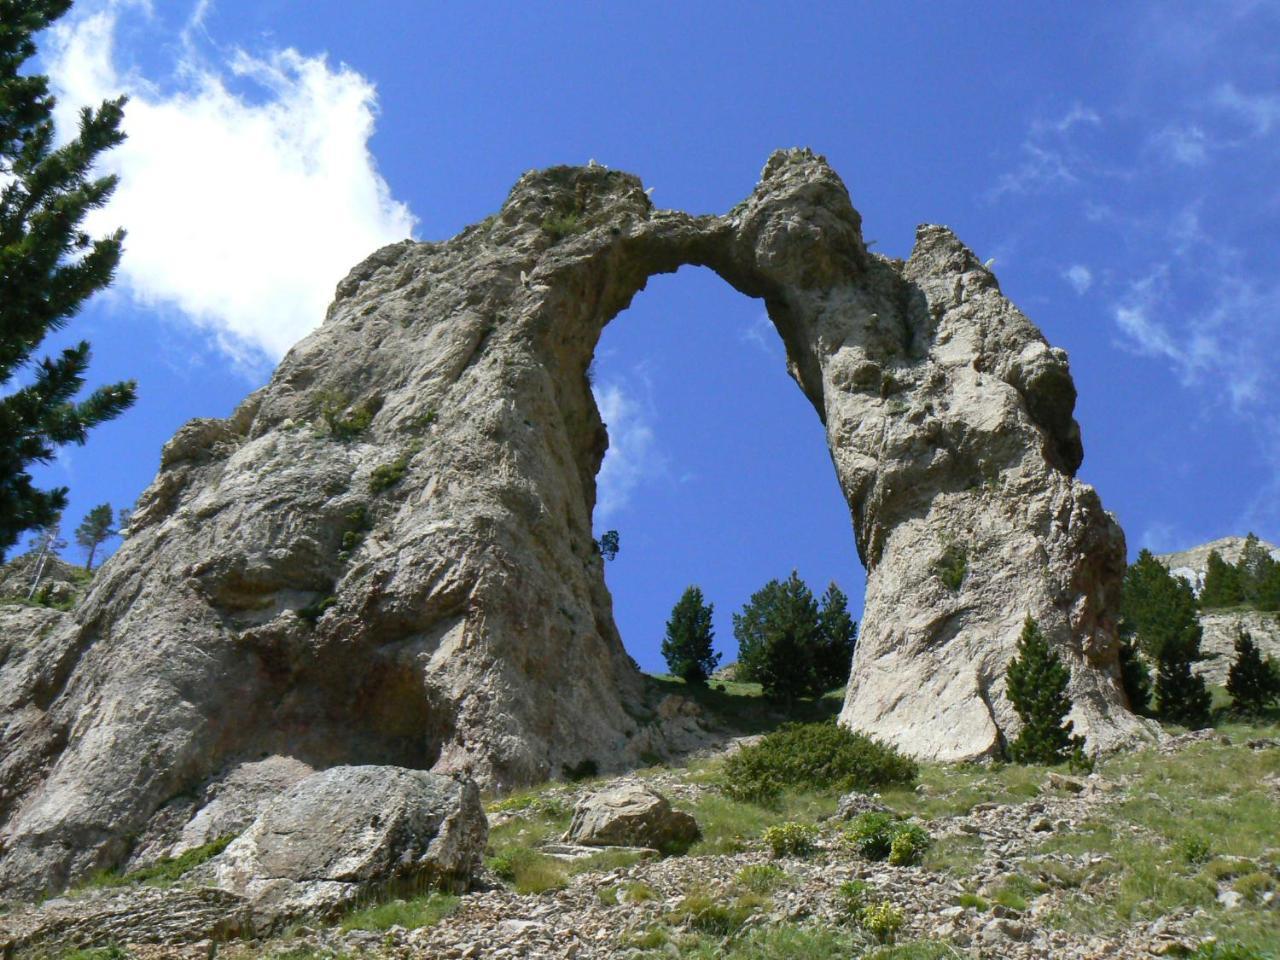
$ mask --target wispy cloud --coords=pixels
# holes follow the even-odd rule
[[[785,352],[780,338],[772,321],[764,311],[756,314],[750,323],[741,329],[739,336],[741,340],[752,345],[763,352],[772,356],[780,355]]]
[[[1011,194],[1025,194],[1077,183],[1080,176],[1078,169],[1084,162],[1084,156],[1072,139],[1077,128],[1095,128],[1101,126],[1102,118],[1094,109],[1078,103],[1056,118],[1039,118],[1033,121],[1027,137],[1020,145],[1019,159],[1013,169],[1001,175],[986,196],[992,200]]]
[[[128,140],[106,158],[103,167],[121,177],[114,199],[89,222],[95,234],[123,226],[129,231],[119,277],[123,289],[140,304],[175,308],[186,321],[212,332],[225,350],[238,360],[275,359],[320,322],[335,285],[349,268],[377,247],[410,235],[415,220],[405,206],[394,200],[368,149],[377,112],[374,85],[353,70],[289,48],[254,56],[240,49],[211,61],[197,52],[192,39],[201,29],[208,2],[196,2],[180,36],[179,51],[168,76],[150,77],[123,65],[129,54],[115,49],[121,17],[150,15],[146,3],[79,4],[80,16],[54,30],[46,49],[47,69],[59,101],[59,129],[71,130],[77,108],[123,93],[130,95],[124,125]]]
[[[1062,272],[1062,276],[1068,282],[1078,295],[1084,295],[1093,286],[1093,273],[1085,264],[1073,264]]]
[[[1164,127],[1151,138],[1151,144],[1160,156],[1170,162],[1190,167],[1200,167],[1208,161],[1211,142],[1204,129],[1195,124],[1175,124]]]
[[[612,518],[629,503],[632,495],[642,482],[664,471],[664,461],[656,445],[651,404],[618,381],[593,388],[596,402],[609,434],[609,447],[597,478],[597,503],[594,520],[602,523]]]
[[[1213,102],[1225,112],[1234,116],[1248,125],[1256,136],[1266,136],[1274,129],[1280,129],[1280,94],[1270,93],[1251,94],[1240,91],[1233,82],[1221,84],[1215,91]]]

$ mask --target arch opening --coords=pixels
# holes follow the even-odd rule
[[[832,580],[849,596],[851,615],[860,620],[865,577],[855,551],[851,518],[832,465],[821,421],[813,416],[811,403],[787,372],[786,349],[761,300],[744,296],[710,269],[691,266],[656,276],[603,330],[592,359],[592,391],[609,435],[609,448],[596,479],[595,533],[619,529],[622,546],[617,560],[605,566],[613,613],[623,644],[647,674],[667,672],[659,650],[665,622],[685,586],[698,585],[714,608],[716,647],[725,666],[737,656],[731,617],[770,579],[784,579],[795,568],[819,597]]]

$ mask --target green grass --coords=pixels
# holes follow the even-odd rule
[[[175,882],[191,870],[218,855],[234,840],[234,836],[226,836],[187,851],[176,858],[164,858],[151,865],[126,873],[110,870],[97,874],[86,883],[86,887],[114,887],[135,884],[144,884],[152,886],[166,886]]]
[[[740,852],[762,836],[768,828],[780,822],[791,821],[811,824],[834,813],[838,800],[834,793],[800,792],[783,793],[774,809],[708,792],[686,807],[697,818],[703,837],[688,851],[694,856]]]
[[[970,876],[983,858],[985,850],[984,843],[979,837],[966,834],[957,834],[943,837],[934,841],[923,857],[922,864],[928,870],[948,873],[961,877]]]
[[[700,937],[680,951],[679,956],[691,960],[825,960],[830,957],[852,957],[860,955],[861,943],[856,937],[843,930],[806,924],[781,923],[753,929],[726,945],[720,940],[711,936]]]
[[[836,688],[815,699],[796,701],[789,710],[764,699],[760,684],[732,681],[710,681],[708,685],[688,684],[680,678],[666,675],[646,675],[651,699],[655,702],[667,695],[675,694],[691,699],[727,727],[744,734],[768,733],[775,730],[784,722],[812,722],[835,717],[840,711],[844,696],[844,687]]]
[[[455,910],[459,902],[459,897],[439,892],[431,892],[422,896],[407,900],[399,899],[354,910],[340,921],[339,926],[342,931],[360,930],[373,931],[384,931],[396,926],[412,929],[434,925]]]
[[[1231,747],[1212,742],[1193,745],[1167,757],[1152,749],[1118,755],[1103,762],[1098,771],[1109,779],[1127,779],[1125,795],[1103,815],[1069,835],[1055,835],[1042,841],[1040,851],[1103,855],[1109,858],[1099,889],[1093,885],[1098,876],[1086,876],[1081,891],[1069,897],[1065,907],[1052,918],[1055,924],[1076,932],[1110,934],[1138,920],[1151,919],[1177,911],[1196,910],[1193,931],[1258,950],[1275,942],[1275,914],[1249,899],[1237,909],[1226,911],[1216,902],[1217,883],[1231,884],[1233,877],[1251,876],[1275,844],[1275,803],[1261,779],[1280,772],[1280,751],[1247,749],[1242,740],[1280,735],[1275,725],[1230,723],[1218,728],[1233,740]],[[1251,895],[1264,880],[1253,880],[1245,885]]]
[[[925,762],[920,764],[920,789],[915,790],[905,787],[887,787],[880,791],[883,803],[902,814],[913,814],[926,819],[965,815],[980,803],[1014,804],[1039,796],[1049,768],[1065,772],[1065,766],[1056,768],[1028,767],[1011,764],[961,764],[949,765]]]

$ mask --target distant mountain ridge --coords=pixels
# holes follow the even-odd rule
[[[1197,594],[1202,590],[1209,554],[1215,551],[1229,564],[1239,563],[1247,537],[1227,536],[1182,551],[1156,555],[1156,559],[1165,565],[1171,573],[1189,581]],[[1280,560],[1280,546],[1260,539],[1259,543],[1266,548],[1274,559]]]
[[[1240,609],[1221,610],[1211,609],[1199,614],[1203,634],[1201,649],[1205,659],[1196,666],[1196,672],[1213,684],[1225,685],[1230,665],[1235,655],[1234,646],[1239,630],[1245,630],[1250,634],[1264,655],[1280,659],[1280,614]],[[1225,562],[1234,564],[1240,561],[1246,537],[1228,536],[1182,551],[1155,556],[1174,574],[1187,580],[1198,595],[1203,586],[1209,555],[1216,550]],[[1273,558],[1280,560],[1280,546],[1261,539],[1260,544],[1268,550]]]

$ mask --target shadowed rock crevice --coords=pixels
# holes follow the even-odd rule
[[[907,262],[869,253],[844,185],[821,157],[800,149],[774,153],[752,195],[721,217],[654,209],[637,177],[596,167],[557,167],[522,176],[498,214],[443,243],[397,243],[376,252],[341,281],[324,324],[290,351],[270,381],[225,420],[193,420],[165,447],[158,476],[139,502],[126,543],[103,567],[82,607],[32,639],[18,613],[0,612],[4,719],[0,734],[0,886],[29,892],[56,886],[123,859],[166,801],[198,791],[238,764],[271,753],[317,767],[375,762],[469,774],[496,790],[539,780],[590,760],[607,770],[663,747],[663,733],[619,638],[592,533],[596,477],[609,442],[586,376],[602,330],[656,274],[705,265],[745,295],[762,299],[785,344],[788,369],[822,420],[868,578],[866,615],[842,721],[926,757],[958,759],[989,754],[1018,723],[1003,694],[1003,674],[1025,615],[1032,614],[1071,666],[1076,728],[1103,749],[1139,732],[1117,684],[1115,613],[1124,561],[1124,539],[1092,489],[1073,478],[1082,456],[1067,358],[1001,295],[994,276],[944,227],[922,226]],[[39,701],[46,668],[92,636],[56,697]],[[965,546],[963,577],[951,587],[939,577],[939,560],[953,542]]]

